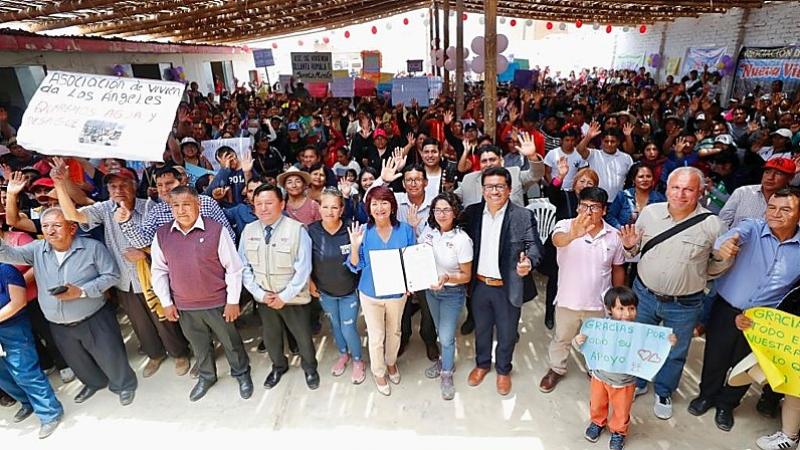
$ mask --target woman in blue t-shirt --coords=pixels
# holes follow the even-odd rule
[[[374,281],[374,273],[386,268],[373,267],[371,263],[370,251],[377,250],[399,249],[416,244],[414,229],[406,223],[397,221],[397,203],[393,192],[387,186],[378,186],[369,191],[366,198],[366,203],[369,221],[366,227],[353,224],[350,228],[351,253],[347,265],[355,272],[361,271],[361,278],[359,283],[360,299],[367,326],[371,367],[378,391],[387,396],[391,394],[391,389],[386,377],[394,384],[400,384],[400,374],[396,364],[401,337],[401,322],[407,294],[377,297]]]

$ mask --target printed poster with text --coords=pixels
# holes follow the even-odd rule
[[[735,75],[733,91],[733,96],[742,98],[748,93],[755,92],[757,86],[761,86],[761,93],[770,92],[770,84],[778,79],[784,83],[783,92],[790,93],[800,88],[800,46],[786,46],[784,47],[744,47],[740,52]]]
[[[22,147],[48,155],[64,155],[91,158],[118,158],[143,161],[163,161],[163,152],[175,118],[175,114],[185,88],[183,83],[154,80],[52,71],[44,79],[34,94],[24,114],[17,138]]]
[[[332,53],[328,52],[292,52],[290,56],[293,74],[296,82],[300,81],[305,82],[312,81],[329,81],[333,79],[332,58]]]
[[[588,319],[583,324],[580,332],[588,337],[581,349],[590,370],[601,370],[612,373],[620,373],[632,375],[649,381],[653,379],[665,362],[671,349],[669,337],[672,332],[670,328],[609,319]]]
[[[753,326],[744,332],[746,339],[757,359],[760,366],[772,389],[776,392],[794,396],[800,396],[800,317],[786,312],[770,308],[757,307],[746,310],[744,314],[753,321]]]

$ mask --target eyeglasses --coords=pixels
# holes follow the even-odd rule
[[[579,211],[587,211],[591,213],[602,211],[603,206],[598,204],[588,204],[580,203],[577,207],[578,212]]]
[[[436,215],[444,215],[453,212],[453,208],[434,208],[432,212]]]
[[[418,185],[418,184],[422,184],[424,180],[421,178],[407,178],[403,180],[405,182],[403,183]]]
[[[484,185],[483,188],[484,191],[489,191],[504,192],[508,187],[507,185],[503,184],[495,184],[493,185]]]

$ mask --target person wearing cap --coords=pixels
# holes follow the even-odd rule
[[[370,148],[368,153],[364,157],[366,160],[365,165],[372,167],[379,171],[382,169],[383,163],[391,159],[392,157],[392,152],[388,147],[389,139],[386,131],[382,128],[378,127],[372,134],[372,138],[374,143],[374,147]]]
[[[763,160],[767,161],[767,160],[778,157],[789,158],[793,159],[796,156],[792,150],[792,141],[793,133],[788,128],[780,128],[770,134],[771,142],[772,146],[764,146],[759,149],[753,148]]]
[[[279,141],[277,147],[287,163],[292,164],[297,162],[298,155],[303,148],[307,145],[307,141],[301,134],[301,126],[296,122],[290,122],[287,127],[287,132],[283,139]]]
[[[689,403],[688,412],[699,417],[712,407],[716,407],[715,424],[724,431],[730,431],[734,424],[733,412],[750,386],[731,386],[726,383],[728,371],[752,351],[744,335],[737,328],[737,323],[747,318],[740,317],[747,309],[758,307],[774,308],[800,279],[800,191],[793,189],[781,189],[769,197],[765,215],[756,219],[749,218],[742,221],[717,239],[714,246],[718,257],[732,264],[729,269],[716,280],[717,298],[713,305],[706,331],[706,340],[699,395]]]
[[[764,217],[768,201],[775,192],[788,186],[795,174],[797,169],[795,162],[787,158],[773,158],[765,162],[760,184],[742,186],[733,191],[725,204],[719,212],[720,219],[730,227],[738,225],[743,219]]]
[[[191,164],[209,170],[213,170],[212,164],[200,153],[200,145],[198,141],[192,137],[184,137],[180,143],[180,150],[181,160],[176,162],[181,165]]]
[[[253,170],[260,176],[277,177],[284,168],[285,158],[275,146],[272,146],[268,134],[262,133],[257,136],[256,141],[255,148],[253,152]]]
[[[479,134],[477,124],[473,121],[466,121],[462,122],[463,126],[463,135],[461,139],[452,132],[451,126],[454,116],[453,111],[448,111],[443,114],[444,134],[447,141],[455,150],[457,159],[461,160],[464,155],[465,151],[474,150],[477,146],[477,142]]]
[[[87,231],[102,225],[104,230],[104,242],[120,270],[120,276],[115,286],[114,293],[117,300],[130,319],[134,331],[148,360],[143,371],[143,377],[148,378],[155,374],[168,355],[175,357],[175,373],[183,376],[189,371],[189,346],[176,323],[166,321],[162,310],[156,307],[155,302],[148,302],[137,269],[138,262],[149,258],[145,251],[133,247],[122,231],[118,222],[115,218],[115,214],[128,215],[130,220],[140,224],[145,214],[146,201],[135,197],[135,178],[132,172],[126,168],[115,169],[108,172],[103,179],[110,196],[108,200],[77,209],[66,189],[66,167],[59,162],[51,171],[59,203],[67,220],[77,222],[83,230]]]

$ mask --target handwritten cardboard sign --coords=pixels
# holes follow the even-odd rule
[[[587,335],[587,339],[581,349],[588,367],[592,370],[601,370],[613,373],[622,373],[636,376],[648,380],[652,380],[663,365],[666,360],[671,348],[669,336],[673,331],[669,328],[609,319],[587,319],[581,327],[581,334]]]
[[[333,78],[332,65],[332,54],[329,52],[291,52],[291,58],[292,70],[295,78],[306,82],[311,80],[322,81],[329,81]]]
[[[774,391],[795,396],[800,396],[800,317],[775,309],[758,307],[746,310],[744,314],[754,322],[753,326],[744,332],[745,337],[754,353],[762,370]]]

